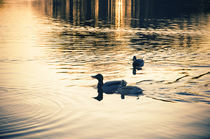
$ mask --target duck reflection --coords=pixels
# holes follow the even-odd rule
[[[99,101],[103,100],[103,90],[102,89],[98,89],[97,92],[98,92],[98,96],[94,97],[93,98]]]
[[[105,83],[103,83],[103,76],[102,74],[98,74],[94,76],[91,77],[96,79],[98,80],[97,89],[98,95],[95,97],[93,98],[99,101],[103,100],[103,93],[110,94],[119,94],[121,95],[121,99],[124,99],[125,97],[125,95],[132,96],[137,96],[137,100],[138,99],[140,94],[141,96],[143,91],[141,88],[134,86],[126,86],[127,84],[127,82],[123,80],[117,81],[109,81]]]
[[[144,65],[144,60],[142,59],[137,59],[136,56],[133,56],[133,64],[132,62],[133,70],[133,75],[136,75],[136,70],[142,70],[142,68]]]
[[[136,71],[138,70],[142,70],[142,68],[140,67],[133,66],[133,75],[136,75]]]

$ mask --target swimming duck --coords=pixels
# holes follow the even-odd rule
[[[116,92],[122,95],[121,96],[121,97],[123,100],[125,95],[132,96],[137,96],[137,99],[139,99],[139,95],[143,95],[143,90],[140,88],[136,86],[121,86]]]
[[[118,88],[122,86],[126,86],[127,84],[127,82],[123,80],[119,81],[109,81],[105,83],[103,83],[103,76],[102,74],[98,74],[94,76],[91,77],[96,79],[98,80],[97,89],[98,87],[98,92],[101,92],[99,93],[103,92],[107,94],[111,94],[115,93],[118,89]]]
[[[144,60],[142,59],[137,59],[136,56],[133,56],[133,68],[134,66],[137,70],[137,67],[140,68],[144,66]]]

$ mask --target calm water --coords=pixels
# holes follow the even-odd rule
[[[210,61],[210,16],[208,0],[201,1],[193,0],[189,3],[181,0],[170,2],[163,0],[158,1],[152,0],[65,0],[26,0],[0,0],[0,138],[114,138],[210,138]],[[124,100],[117,94],[108,95],[104,94],[103,101],[98,101],[92,98],[97,96],[96,81],[90,77],[98,73],[103,74],[105,81],[126,79],[128,84],[138,86],[144,90],[144,95],[138,98],[126,95]],[[133,75],[132,59],[134,55],[145,60],[145,65],[142,70],[138,70]]]

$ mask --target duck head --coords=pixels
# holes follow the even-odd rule
[[[121,81],[121,86],[126,86],[127,84],[128,83],[124,80]]]
[[[137,60],[136,59],[136,56],[133,56],[133,61]]]
[[[99,81],[103,81],[103,75],[102,74],[98,74],[94,76],[90,76],[93,78],[97,79]]]

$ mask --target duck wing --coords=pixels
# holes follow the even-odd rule
[[[141,67],[144,66],[144,60],[140,59],[138,59],[133,62],[133,66],[137,66]]]
[[[122,85],[122,82],[124,81],[110,81],[105,83],[104,83],[102,87],[104,93],[111,94],[115,93]]]
[[[138,95],[143,94],[143,90],[141,88],[134,86],[124,86],[126,87],[122,87],[117,90],[117,93],[125,95],[135,96]]]

